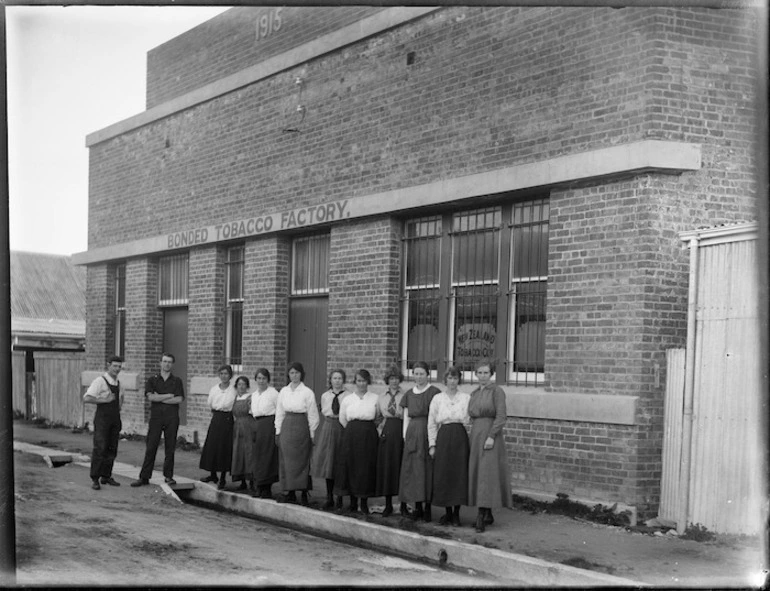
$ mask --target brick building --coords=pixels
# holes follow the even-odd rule
[[[270,369],[280,387],[288,360],[301,360],[308,370],[308,384],[320,395],[330,368],[368,368],[380,383],[385,365],[427,359],[438,382],[448,364],[461,365],[469,382],[474,359],[494,357],[510,415],[506,428],[513,491],[623,504],[653,516],[659,503],[666,349],[685,345],[688,259],[678,232],[756,218],[754,130],[757,17],[751,10],[694,8],[416,7],[236,7],[148,53],[147,111],[90,134],[89,248],[76,259],[88,267],[87,350],[89,369],[98,370],[112,351],[124,352],[134,392],[124,413],[124,425],[140,432],[147,427],[141,385],[166,348],[175,352],[189,391],[181,434],[205,434],[209,416],[205,397],[219,364],[228,360],[249,376],[261,365]]]

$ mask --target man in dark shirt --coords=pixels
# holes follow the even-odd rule
[[[153,376],[148,379],[145,386],[145,396],[151,403],[151,409],[146,444],[146,452],[138,480],[132,482],[131,486],[136,487],[148,484],[152,473],[161,436],[163,433],[165,453],[163,472],[166,484],[176,484],[173,478],[174,470],[174,457],[179,421],[179,405],[184,399],[184,386],[181,379],[171,373],[176,358],[170,353],[163,353],[160,365],[160,373]]]

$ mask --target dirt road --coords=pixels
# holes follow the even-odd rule
[[[17,536],[17,585],[131,585],[136,586],[179,585],[192,586],[211,585],[266,586],[308,585],[491,586],[501,582],[439,569],[318,538],[240,517],[181,504],[154,486],[132,489],[124,478],[120,487],[105,486],[102,491],[91,491],[86,469],[72,464],[51,470],[39,456],[15,452]]]
[[[643,535],[626,531],[622,528],[581,521],[566,516],[522,510],[497,512],[495,525],[482,536],[476,534],[471,525],[472,508],[462,508],[463,527],[447,529],[434,524],[417,524],[407,520],[370,518],[375,523],[403,528],[438,537],[449,537],[458,541],[516,553],[552,562],[577,566],[658,586],[707,587],[744,587],[755,584],[755,577],[767,563],[761,540],[728,538],[707,542],[679,539],[672,536]],[[105,530],[127,528],[138,522],[135,498],[136,489],[127,488],[128,478],[137,478],[145,449],[144,441],[120,441],[118,460],[136,468],[122,482],[120,489],[105,489],[99,497],[91,494],[87,469],[73,466],[52,470],[57,476],[67,474],[68,487],[79,487],[84,500],[94,508],[88,514],[92,519],[102,507],[106,508],[101,516],[119,524],[103,526]],[[91,454],[92,436],[87,433],[76,434],[67,429],[42,429],[35,425],[14,421],[14,439],[48,448]],[[17,516],[21,521],[31,511],[40,511],[43,517],[51,508],[76,515],[82,514],[75,508],[66,509],[59,493],[48,500],[32,505],[17,499]],[[198,468],[200,452],[176,450],[176,475],[196,479],[205,474]],[[46,474],[36,474],[17,481],[17,490],[24,495],[42,494],[46,486]],[[158,509],[166,496],[157,489],[151,495],[149,487],[141,490],[146,512]],[[33,572],[49,572],[51,577],[70,568],[66,559],[61,559],[57,568],[47,569],[45,557],[39,559],[33,556],[22,560],[39,560],[40,567]],[[189,551],[199,552],[199,533],[207,527],[196,522],[188,538],[175,538],[194,545]],[[20,541],[29,545],[45,536],[42,524],[31,538],[25,531],[19,531]],[[198,519],[196,510],[172,514],[180,521]],[[338,572],[340,561],[334,561],[329,580],[341,585]],[[151,552],[146,552],[139,562],[146,571],[153,562]],[[166,548],[166,561],[177,563],[182,560]],[[310,503],[323,502],[322,493],[315,491]],[[239,563],[226,552],[218,555],[230,562]],[[164,458],[160,451],[155,468],[160,469]],[[205,568],[198,572],[193,564],[190,571],[207,576]],[[251,553],[260,557],[263,544]],[[123,540],[120,548],[133,546],[129,541]],[[161,537],[157,542],[168,545],[168,538]],[[197,559],[202,563],[206,562],[207,554]],[[242,544],[248,545],[250,538],[246,535]],[[109,503],[126,502],[110,508]],[[246,571],[245,585],[251,582]],[[30,481],[35,483],[34,489],[29,489]],[[162,560],[157,572],[163,572]],[[225,537],[234,535],[226,529]]]

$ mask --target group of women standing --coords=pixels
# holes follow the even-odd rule
[[[492,508],[511,506],[507,461],[502,431],[507,416],[504,391],[490,380],[495,370],[490,362],[479,362],[475,371],[480,385],[470,394],[458,391],[461,373],[451,366],[444,375],[445,392],[428,383],[429,367],[422,361],[413,365],[414,387],[403,393],[400,386],[404,378],[396,365],[388,369],[384,380],[389,389],[379,395],[369,390],[373,378],[365,368],[355,372],[353,392],[345,389],[347,377],[343,369],[331,371],[328,390],[320,398],[321,425],[314,393],[303,383],[305,372],[301,364],[292,362],[287,373],[289,383],[279,392],[270,386],[270,373],[264,368],[256,372],[257,389],[250,394],[248,377],[240,376],[231,389],[232,369],[227,365],[219,369],[220,383],[209,392],[212,419],[199,466],[211,473],[203,481],[218,482],[223,489],[227,470],[244,491],[248,485],[253,495],[271,499],[271,484],[279,482],[284,492],[277,500],[298,503],[296,492],[301,492],[300,504],[307,505],[313,477],[326,481],[326,508],[343,509],[343,497],[350,497],[349,510],[369,514],[368,500],[373,497],[385,497],[384,518],[394,514],[393,497],[398,495],[400,515],[431,521],[432,504],[446,508],[438,523],[459,526],[461,505],[479,507],[474,527],[480,532],[493,522]]]
[[[231,384],[233,369],[228,365],[222,365],[218,371],[220,382],[211,389],[207,398],[212,411],[212,417],[199,466],[211,473],[200,480],[204,482],[217,482],[220,490],[225,488],[227,471],[231,473],[233,481],[240,481],[239,490],[246,490],[247,484],[254,497],[271,498],[271,485],[279,480],[279,457],[275,433],[275,417],[279,394],[270,384],[270,372],[262,367],[255,373],[256,391],[250,392],[251,385],[248,377],[240,376]]]

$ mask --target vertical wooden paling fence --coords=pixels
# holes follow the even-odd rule
[[[661,497],[659,517],[672,521],[676,521],[678,517],[679,505],[679,484],[682,447],[682,437],[685,367],[685,349],[671,349],[666,351],[667,371],[667,376],[664,413],[665,418],[664,427],[661,490]]]
[[[62,423],[69,426],[80,425],[82,420],[81,374],[85,368],[85,354],[78,352],[41,352],[35,351],[34,356],[36,379],[36,413],[37,417],[45,418],[54,423]]]
[[[25,353],[22,351],[11,351],[12,385],[12,407],[13,411],[23,413],[26,419],[29,409],[27,398],[27,380],[25,362]]]

